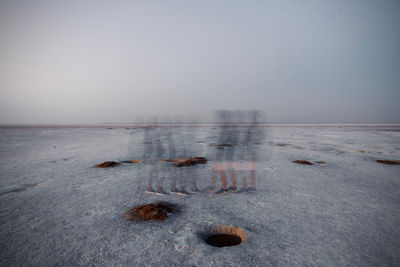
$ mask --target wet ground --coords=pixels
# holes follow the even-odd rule
[[[376,160],[400,160],[400,128],[391,127],[268,127],[251,135],[251,146],[245,137],[249,132],[249,127],[222,130],[218,127],[192,127],[156,128],[149,130],[129,127],[112,129],[102,128],[17,129],[0,128],[0,266],[24,265],[35,266],[62,265],[116,265],[143,266],[147,265],[174,266],[178,264],[186,266],[289,266],[295,265],[320,266],[396,266],[400,260],[400,165],[379,164]],[[172,215],[163,222],[130,222],[122,216],[130,207],[154,201],[167,201],[179,207],[180,212]],[[218,224],[238,226],[247,233],[247,241],[236,246],[217,248],[206,243],[206,234]],[[177,168],[166,162],[156,160],[177,157],[202,156],[210,160],[206,164]],[[145,161],[104,169],[92,168],[103,161],[122,161],[139,158]],[[226,189],[232,186],[232,172],[235,173],[237,192],[215,193],[224,187],[220,170],[225,170]],[[185,188],[187,197],[170,193],[173,185]],[[162,186],[165,195],[145,193],[148,185],[155,189]],[[296,160],[308,161],[314,165],[295,164]],[[255,171],[253,181],[251,174],[252,165]],[[194,184],[200,192],[192,192]]]

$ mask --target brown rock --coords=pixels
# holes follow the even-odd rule
[[[196,157],[192,158],[188,158],[174,164],[172,165],[175,167],[179,167],[190,166],[198,164],[205,164],[207,161],[207,159],[203,157]]]
[[[151,203],[134,207],[128,210],[124,215],[125,218],[132,221],[160,221],[160,222],[164,220],[168,217],[168,213],[172,213],[176,212],[176,206],[166,202],[158,202],[156,203]]]
[[[314,165],[310,162],[305,160],[294,160],[296,161],[292,161],[295,163],[305,165]]]
[[[100,164],[95,165],[94,167],[97,168],[106,168],[119,166],[120,164],[116,162],[112,161],[107,161],[105,162],[104,162]]]

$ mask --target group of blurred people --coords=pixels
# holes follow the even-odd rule
[[[206,147],[202,141],[198,141],[197,135],[199,127],[166,124],[160,125],[156,118],[146,123],[143,129],[143,161],[149,168],[148,177],[145,189],[146,193],[159,195],[172,194],[184,196],[202,191],[209,191],[218,194],[225,194],[232,192],[247,193],[256,189],[256,163],[259,159],[260,150],[265,138],[265,127],[266,119],[263,111],[239,111],[221,110],[215,112],[215,124],[210,129]],[[198,187],[200,168],[204,168],[204,165],[199,165],[180,167],[173,167],[164,160],[189,158],[203,155],[211,166],[211,179],[209,186],[199,191]],[[168,190],[163,187],[166,182],[168,178]],[[219,176],[220,188],[216,188]]]
[[[216,112],[217,124],[219,128],[218,143],[214,146],[218,149],[213,153],[208,153],[215,156],[211,158],[212,162],[212,172],[210,190],[213,190],[218,176],[220,177],[221,187],[216,193],[219,194],[225,194],[231,192],[247,192],[255,190],[256,163],[259,159],[260,147],[263,143],[265,138],[265,128],[261,126],[266,123],[265,113],[261,111],[236,111],[222,110]],[[227,177],[231,177],[231,185],[227,188]],[[237,180],[240,176],[241,182],[241,186],[238,190]],[[248,187],[248,176],[250,179],[250,184]]]

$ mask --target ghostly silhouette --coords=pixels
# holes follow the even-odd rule
[[[181,164],[185,159],[202,156],[203,140],[198,141],[198,127],[192,123],[189,127],[181,124],[181,117],[172,117],[164,116],[162,126],[155,116],[143,121],[143,154],[139,162],[143,161],[145,174],[143,174],[144,180],[139,191],[159,195],[164,195],[169,193],[184,196],[200,191],[197,186],[199,175],[199,171],[205,165],[187,164]],[[260,159],[260,150],[265,138],[265,128],[261,125],[265,123],[265,114],[261,111],[237,111],[222,110],[215,112],[216,124],[211,130],[207,139],[214,143],[208,145],[208,152],[206,157],[211,163],[211,183],[207,189],[218,194],[226,194],[230,192],[247,193],[256,189],[257,163]],[[170,189],[168,193],[164,191],[165,179],[168,179]],[[217,191],[214,187],[219,180],[221,187]],[[136,135],[132,135],[131,140],[137,139]],[[131,147],[128,151],[135,151],[135,147]]]
[[[221,189],[215,193],[220,194],[224,194],[232,191],[232,192],[237,190],[236,185],[236,176],[232,165],[235,153],[235,147],[238,141],[238,135],[237,128],[235,124],[234,114],[230,111],[225,110],[221,110],[216,112],[216,121],[219,127],[219,131],[218,142],[216,145],[217,150],[215,151],[214,162],[212,165],[212,180],[209,189],[212,190],[214,189],[216,179],[219,174],[221,182]],[[231,176],[231,186],[227,189],[227,174]]]
[[[255,190],[256,168],[256,162],[258,158],[260,147],[264,140],[264,128],[259,125],[265,123],[265,114],[261,111],[247,111],[249,112],[220,110],[215,113],[217,124],[219,126],[218,143],[213,147],[217,149],[214,156],[209,156],[213,158],[211,184],[208,189],[213,191],[218,175],[221,181],[221,189],[215,194],[225,194],[231,192],[248,192]],[[241,177],[242,186],[239,191],[237,188],[237,176]],[[250,181],[250,186],[248,188],[246,172],[249,171]],[[227,177],[231,177],[231,185],[227,188]]]
[[[171,128],[168,134],[168,141],[169,159],[176,159],[189,158],[195,156],[196,150],[194,146],[196,145],[195,138],[197,127],[176,127],[173,132]],[[185,189],[190,188],[192,192],[198,192],[197,184],[198,174],[198,166],[188,166],[184,167],[172,167],[173,171],[170,172],[171,178],[171,193],[183,196],[190,195]],[[182,120],[179,118],[175,118],[178,123]]]
[[[159,195],[164,195],[165,193],[162,187],[164,180],[163,172],[161,170],[162,166],[159,161],[163,159],[165,151],[161,138],[162,132],[162,128],[158,127],[157,117],[153,117],[149,122],[144,131],[144,152],[143,159],[145,164],[150,165],[149,176],[148,182],[146,188],[146,192]],[[155,191],[153,188],[153,186],[157,188]]]
[[[246,137],[246,147],[247,147],[246,151],[250,172],[251,184],[248,190],[252,191],[255,190],[256,165],[256,162],[259,160],[260,148],[263,143],[265,136],[265,128],[260,126],[260,124],[264,124],[266,122],[265,113],[261,111],[250,111],[248,115],[249,115],[249,124]]]

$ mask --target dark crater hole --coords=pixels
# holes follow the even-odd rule
[[[206,239],[206,243],[210,245],[218,247],[235,246],[241,244],[242,241],[240,237],[235,235],[225,234],[215,234],[210,236]]]

